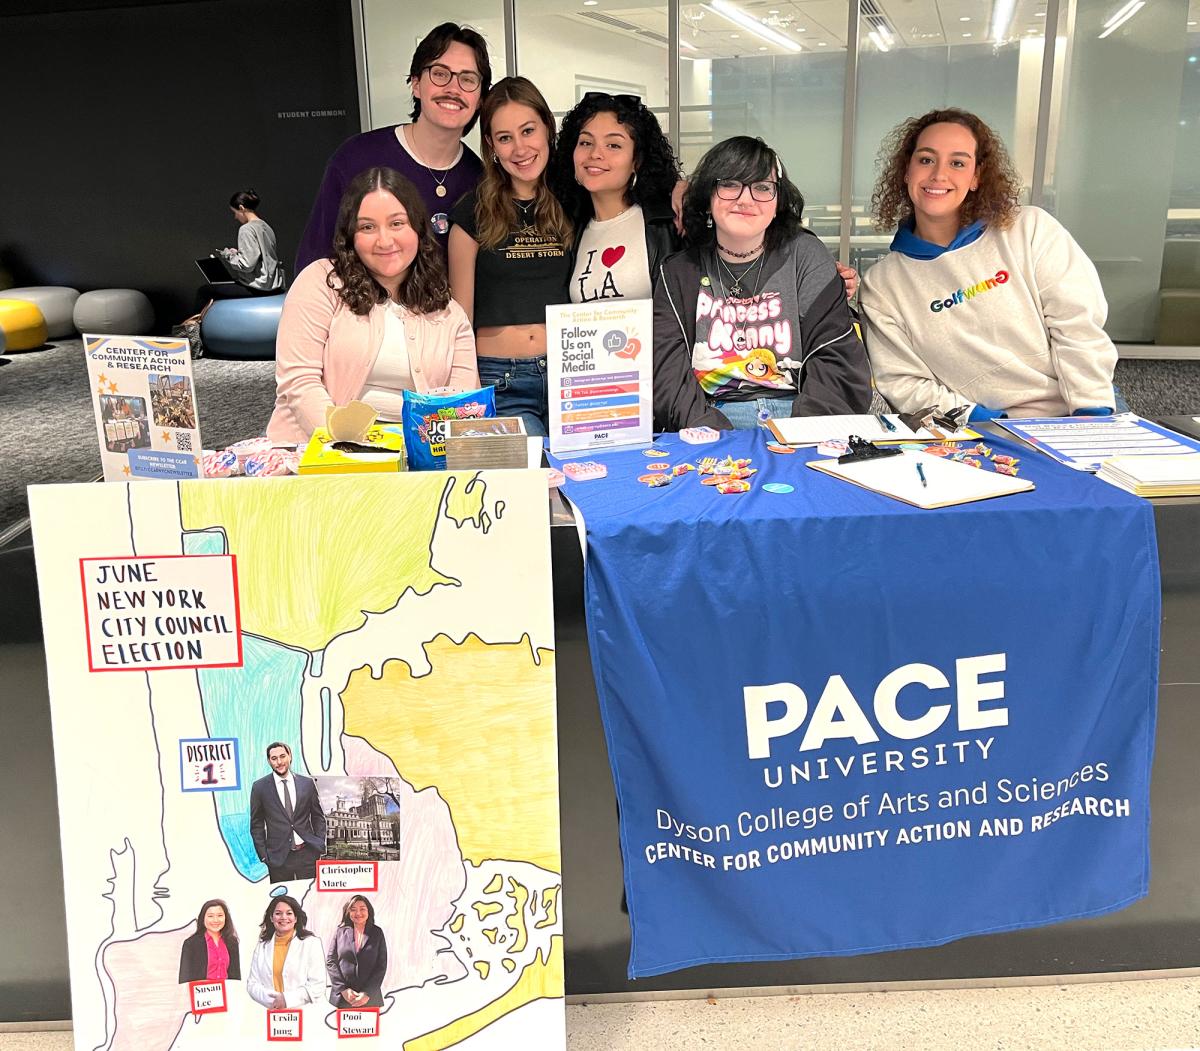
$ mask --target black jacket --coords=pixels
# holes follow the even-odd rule
[[[382,929],[374,925],[365,928],[363,945],[356,951],[354,947],[354,929],[343,924],[337,928],[328,950],[326,964],[331,987],[330,1002],[337,1008],[350,1007],[342,998],[342,994],[347,988],[366,993],[370,998],[368,1006],[379,1008],[382,1004],[382,984],[386,976],[388,958],[386,942]]]
[[[690,248],[669,257],[660,267],[654,293],[654,427],[656,431],[677,431],[685,427],[708,425],[717,429],[730,429],[731,425],[703,391],[692,369],[692,352],[696,336],[696,307],[701,279],[700,250]],[[800,344],[804,363],[799,375],[798,390],[791,409],[794,416],[865,413],[869,408],[871,400],[871,373],[865,349],[854,330],[844,281],[835,273],[812,301],[807,313],[799,319]],[[799,236],[814,236],[805,229]]]

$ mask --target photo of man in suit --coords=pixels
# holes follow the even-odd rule
[[[272,883],[315,878],[316,860],[325,853],[326,822],[314,780],[291,772],[292,752],[287,744],[275,742],[268,746],[266,755],[274,773],[253,782],[250,799],[250,832],[258,857],[267,865]]]

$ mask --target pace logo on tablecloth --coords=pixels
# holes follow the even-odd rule
[[[547,307],[547,345],[550,447],[555,455],[650,442],[652,438],[653,306],[650,300],[609,300]]]

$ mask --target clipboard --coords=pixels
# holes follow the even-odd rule
[[[846,440],[850,434],[860,435],[876,444],[903,443],[921,443],[979,441],[981,434],[965,427],[955,431],[939,431],[935,434],[923,427],[914,431],[895,413],[879,414],[835,415],[806,417],[774,418],[766,421],[766,425],[779,443],[794,446],[814,446],[826,440]],[[892,424],[891,430],[879,420],[880,415]]]
[[[994,472],[923,452],[906,451],[898,456],[847,463],[821,459],[809,461],[810,468],[922,509],[933,509],[990,499],[1033,490],[1035,486],[1031,481]],[[927,485],[922,485],[918,465],[924,473]]]

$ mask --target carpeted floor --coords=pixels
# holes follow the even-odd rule
[[[0,358],[0,407],[0,530],[27,514],[26,486],[33,483],[91,480],[101,472],[98,445],[81,339],[59,341],[42,350]],[[274,362],[221,360],[207,357],[192,362],[204,448],[221,448],[233,441],[263,433],[274,401]],[[1132,410],[1146,417],[1200,413],[1200,361],[1129,360],[1118,363],[1116,381]]]
[[[101,471],[98,442],[81,339],[57,341],[41,351],[10,355],[0,373],[0,448],[4,457],[0,469],[0,530],[27,514],[26,486],[31,484],[95,479]],[[237,361],[203,358],[192,362],[202,439],[206,448],[221,448],[239,439],[264,433],[275,398],[274,361]]]

